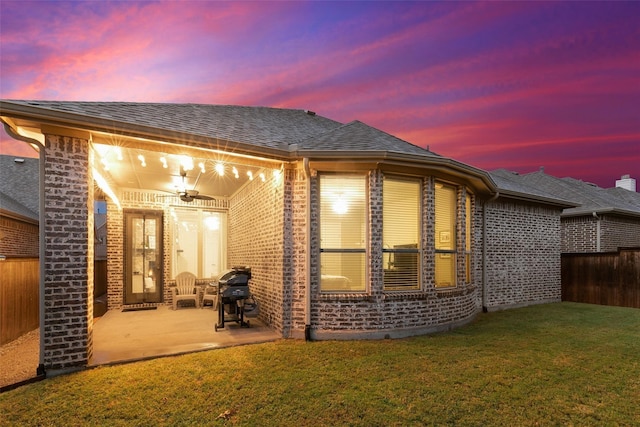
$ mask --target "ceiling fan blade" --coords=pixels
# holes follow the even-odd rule
[[[195,199],[206,200],[215,200],[213,197],[204,195],[197,194],[195,195],[190,196]]]

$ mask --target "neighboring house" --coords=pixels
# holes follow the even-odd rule
[[[45,275],[42,284],[44,307],[42,334],[44,369],[62,370],[85,366],[92,356],[92,343],[95,186],[107,195],[106,225],[107,291],[109,310],[171,303],[170,287],[179,271],[192,271],[204,283],[234,265],[252,268],[251,291],[261,305],[260,318],[286,338],[329,339],[400,337],[450,329],[472,320],[481,311],[560,300],[560,214],[573,203],[486,172],[416,146],[358,121],[343,124],[308,111],[259,107],[171,104],[28,101],[4,100],[0,102],[0,117],[12,137],[41,146],[44,162]]]
[[[627,175],[616,181],[617,187],[604,189],[593,184],[570,178],[557,178],[547,174],[542,169],[535,172],[521,175],[503,170],[491,172],[492,176],[500,175],[561,198],[575,201],[577,205],[564,209],[561,216],[562,230],[562,253],[601,252],[610,252],[622,247],[640,247],[640,194],[636,192],[635,180]]]
[[[12,156],[0,155],[0,256],[9,257],[39,257],[39,219],[38,215],[39,209],[39,160],[35,158],[25,158]]]

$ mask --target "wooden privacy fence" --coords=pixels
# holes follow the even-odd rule
[[[640,308],[640,248],[621,248],[617,252],[599,253],[580,253],[562,254],[562,300],[567,301]]]
[[[34,329],[39,326],[39,258],[8,258],[0,263],[0,345],[7,343]]]

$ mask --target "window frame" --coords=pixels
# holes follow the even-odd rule
[[[422,232],[423,224],[422,220],[423,204],[424,180],[420,177],[413,177],[391,174],[383,174],[382,185],[382,198],[383,202],[382,217],[382,232],[383,244],[382,248],[383,264],[383,292],[419,291],[422,289],[422,251],[423,239]],[[384,242],[386,217],[384,213],[385,189],[385,183],[387,180],[391,181],[411,183],[418,186],[417,203],[417,210],[416,214],[418,220],[416,232],[416,248],[404,248],[396,246],[406,246],[413,245],[413,243],[394,245],[397,247],[391,248],[386,248]],[[416,258],[415,284],[407,285],[391,284],[387,287],[387,281],[391,282],[396,275],[402,277],[402,271],[395,272],[391,267],[391,259],[393,256],[395,262],[396,255],[404,255],[407,254],[415,254]],[[389,269],[385,265],[385,260],[387,253],[389,258]]]
[[[434,218],[433,222],[434,226],[434,287],[438,290],[443,290],[458,288],[458,255],[458,238],[457,233],[459,217],[458,194],[459,188],[456,184],[450,183],[444,181],[436,180],[434,184],[433,200],[434,208]],[[454,201],[454,210],[452,214],[453,222],[452,220],[453,227],[446,231],[450,233],[448,241],[452,243],[452,248],[448,249],[438,248],[438,240],[443,238],[438,235],[437,219],[438,203],[438,199],[436,195],[436,190],[439,184],[442,188],[447,187],[453,189]],[[438,286],[438,272],[437,263],[439,257],[446,257],[446,259],[451,259],[452,267],[452,283],[447,286]]]
[[[169,271],[172,281],[180,272],[177,263],[176,233],[177,221],[181,213],[195,215],[195,223],[197,227],[197,236],[195,252],[196,256],[194,271],[190,271],[199,278],[206,278],[205,273],[207,269],[205,265],[205,233],[204,229],[207,215],[215,214],[219,216],[220,238],[220,243],[219,247],[220,253],[218,257],[220,264],[217,275],[222,273],[227,269],[228,221],[228,213],[214,208],[200,207],[189,207],[179,206],[171,209],[168,216],[170,223],[170,249],[171,253],[169,257],[171,266]]]
[[[370,258],[370,246],[369,242],[370,230],[370,193],[369,182],[367,173],[346,172],[345,173],[335,172],[318,172],[318,231],[318,271],[317,275],[319,292],[322,294],[342,294],[346,293],[365,294],[369,291],[369,269],[366,261]],[[324,177],[340,178],[358,178],[363,180],[364,186],[364,237],[364,244],[362,248],[348,247],[339,248],[323,247],[322,236],[323,223],[322,208],[323,201],[322,196],[322,182]],[[363,254],[362,289],[356,289],[348,288],[328,289],[323,288],[323,282],[322,278],[323,274],[323,254]]]

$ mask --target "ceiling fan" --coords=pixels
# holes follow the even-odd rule
[[[192,189],[190,190],[186,188],[186,184],[185,182],[187,173],[185,169],[181,165],[180,170],[180,175],[182,179],[182,183],[181,187],[176,189],[176,194],[182,202],[190,203],[197,199],[200,200],[215,200],[213,197],[205,195],[199,194],[198,190]],[[199,174],[194,185],[194,189],[196,187],[201,174]]]

